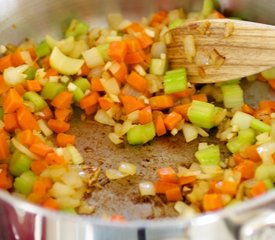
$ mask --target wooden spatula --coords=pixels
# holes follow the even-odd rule
[[[209,83],[220,82],[252,75],[258,73],[275,66],[275,26],[268,25],[251,22],[237,20],[223,19],[211,19],[192,22],[170,31],[171,35],[171,41],[168,47],[168,58],[171,68],[186,67],[189,81],[193,83]]]

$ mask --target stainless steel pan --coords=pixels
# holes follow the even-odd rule
[[[185,219],[161,219],[162,214],[152,216],[158,219],[150,220],[144,220],[151,217],[150,205],[133,201],[132,196],[136,194],[127,183],[123,184],[124,197],[111,193],[110,189],[121,188],[115,183],[107,186],[105,192],[95,192],[92,198],[93,204],[99,207],[98,216],[74,216],[68,214],[51,212],[15,198],[5,192],[0,191],[0,239],[44,240],[69,240],[108,239],[112,240],[127,239],[140,240],[151,239],[212,239],[254,239],[258,236],[268,239],[275,223],[273,210],[275,198],[275,192],[273,191],[262,197],[213,214],[202,215],[191,220]],[[93,26],[102,26],[105,22],[104,16],[109,12],[121,11],[128,19],[138,19],[158,9],[171,9],[177,7],[183,7],[188,10],[200,10],[202,1],[190,0],[142,0],[138,1],[122,0],[58,0],[38,0],[34,1],[22,0],[6,0],[0,2],[0,21],[1,43],[19,43],[25,36],[38,40],[42,39],[44,35],[50,33],[56,36],[60,35],[61,31],[72,17],[78,17],[88,22]],[[139,177],[143,178],[152,175],[153,170],[164,163],[171,165],[176,163],[189,164],[194,150],[190,145],[186,146],[180,138],[156,140],[153,146],[148,146],[142,149],[126,147],[122,149],[118,149],[110,144],[104,135],[109,129],[92,123],[79,121],[75,117],[72,130],[78,137],[78,147],[92,165],[100,165],[103,169],[111,166],[117,160],[132,157],[138,164],[141,169]],[[275,0],[265,0],[261,1],[253,0],[223,0],[219,2],[222,10],[233,15],[238,15],[251,20],[275,24],[275,18],[273,11],[275,4]],[[275,98],[274,93],[261,83],[246,86],[246,100],[254,103],[259,99]],[[133,220],[123,223],[113,223],[107,222],[98,217],[104,212],[115,213],[123,213]],[[169,214],[164,215],[173,217],[172,207],[170,206]]]

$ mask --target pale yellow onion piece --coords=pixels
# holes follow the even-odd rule
[[[33,65],[33,61],[31,55],[29,51],[24,50],[24,51],[21,52],[21,56],[23,60],[26,64],[30,66]]]
[[[263,162],[264,163],[268,164],[272,164],[273,162],[272,154],[275,153],[275,142],[268,142],[270,143],[265,143],[257,147],[256,149],[261,158]]]
[[[82,52],[87,50],[89,48],[87,43],[82,39],[80,39],[74,42],[74,46],[73,48],[68,55],[70,57],[75,58],[79,58],[81,56]]]
[[[118,168],[119,171],[123,173],[125,173],[131,175],[135,175],[137,171],[137,169],[136,165],[135,165],[131,163],[125,162],[121,162]]]
[[[188,61],[188,62],[192,63],[193,61],[194,56],[195,58],[196,53],[195,40],[193,35],[187,35],[184,39],[184,49],[186,57]]]
[[[135,110],[137,111],[134,111],[128,114],[127,116],[127,120],[131,121],[133,123],[138,123],[139,121],[139,114],[140,110]]]
[[[65,39],[59,41],[55,39],[51,36],[50,35],[46,35],[45,40],[50,47],[51,48],[58,47],[60,51],[67,55],[68,54],[71,52],[74,47],[74,41],[75,43],[74,37],[71,36]]]
[[[95,121],[96,121],[103,124],[113,126],[115,125],[115,121],[104,111],[105,110],[99,109],[95,115],[94,117]]]
[[[80,203],[80,199],[73,198],[68,196],[61,196],[63,197],[58,197],[57,200],[58,204],[63,208],[75,208],[79,206],[80,206],[81,202]]]
[[[142,196],[147,196],[151,195],[152,196],[156,195],[155,187],[153,183],[149,181],[143,181],[139,183],[139,191]]]
[[[24,154],[32,159],[37,159],[38,157],[34,154],[27,148],[19,142],[16,138],[12,138],[11,141],[15,148]]]
[[[40,119],[36,122],[38,122],[39,127],[44,135],[47,137],[51,136],[53,133],[53,131],[49,128],[47,124],[43,119]]]
[[[71,146],[67,146],[66,149],[69,153],[71,156],[72,163],[76,165],[80,164],[84,162],[84,160],[82,156],[75,146],[69,145]]]
[[[85,61],[88,66],[89,67],[91,68],[99,66],[104,65],[104,61],[101,55],[96,47],[94,47],[90,49],[83,52],[82,54]]]
[[[57,165],[53,165],[53,166],[49,168],[49,177],[51,177],[54,182],[56,182],[60,180],[63,175],[67,172],[67,169],[63,166]]]
[[[67,172],[61,177],[62,182],[68,186],[72,187],[73,188],[78,188],[84,185],[83,184],[83,183],[81,178],[76,171],[72,170]]]
[[[22,65],[17,67],[10,67],[5,69],[3,73],[3,77],[6,84],[10,86],[14,86],[18,84],[23,83],[25,80],[25,74],[22,73],[29,67],[27,64]]]
[[[84,60],[82,59],[77,59],[68,57],[61,52],[58,48],[59,47],[54,47],[54,48],[50,56],[49,62],[50,62],[51,67],[58,71],[59,73],[67,75],[72,75],[77,74],[80,70],[83,64],[84,64]]]
[[[93,213],[95,210],[95,206],[91,205],[90,206],[87,202],[86,204],[86,201],[82,201],[78,209],[78,213],[81,214],[85,214],[89,215]]]
[[[190,142],[198,137],[198,131],[196,127],[191,124],[185,123],[182,128],[185,139],[187,143]]]
[[[73,195],[75,192],[75,190],[71,187],[67,185],[60,182],[55,182],[52,187],[49,191],[49,194],[54,197],[57,198],[67,196]]]
[[[110,180],[115,180],[123,178],[129,175],[130,174],[127,174],[123,173],[116,169],[107,169],[105,173],[106,177]]]
[[[157,42],[153,43],[153,44],[151,48],[151,57],[154,58],[160,58],[162,53],[166,54],[167,52],[167,48],[165,43],[163,42]]]
[[[105,91],[110,94],[118,95],[120,93],[120,89],[119,84],[118,84],[116,79],[115,78],[111,78],[107,79],[105,78],[100,78],[100,81],[103,86]]]
[[[115,144],[119,144],[123,142],[123,141],[117,133],[112,132],[108,134],[108,137],[111,141],[112,142]]]
[[[193,208],[189,206],[185,203],[181,201],[177,201],[174,206],[174,209],[178,212],[181,217],[188,218],[192,218],[196,216],[196,213]]]

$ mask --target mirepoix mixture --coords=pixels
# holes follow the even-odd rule
[[[64,34],[64,38],[59,40],[48,35],[39,43],[28,40],[17,46],[11,44],[1,45],[0,72],[0,188],[26,200],[50,209],[73,212],[81,214],[91,214],[95,209],[85,202],[85,197],[99,174],[85,165],[85,160],[75,146],[76,138],[70,132],[70,120],[75,108],[79,108],[83,111],[82,120],[93,118],[99,123],[113,126],[113,131],[108,134],[109,140],[118,145],[125,142],[131,145],[142,145],[164,135],[174,135],[183,134],[186,142],[191,142],[199,136],[206,137],[199,145],[189,168],[179,166],[176,170],[166,165],[154,172],[160,180],[152,182],[147,179],[132,188],[139,188],[140,195],[145,197],[159,195],[167,202],[174,202],[176,211],[182,216],[221,209],[251,198],[257,197],[273,189],[275,178],[275,100],[263,100],[253,107],[245,103],[239,79],[217,84],[199,85],[189,84],[185,68],[170,70],[167,58],[167,44],[170,40],[168,31],[190,21],[208,18],[225,18],[222,14],[214,9],[212,0],[205,0],[202,11],[188,13],[181,9],[157,12],[137,22],[125,19],[119,14],[114,13],[107,16],[109,26],[105,28],[94,28],[77,19],[72,20]],[[118,181],[122,178],[128,177],[135,178],[137,167],[129,161],[117,163],[118,169],[109,169],[104,173],[110,181]],[[246,81],[263,81],[275,90],[275,68],[254,76],[247,76]],[[208,144],[209,130],[216,127],[217,137],[221,142],[225,142],[231,157],[221,160],[220,145]]]

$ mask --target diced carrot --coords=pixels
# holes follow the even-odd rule
[[[70,126],[70,124],[65,122],[66,121],[63,121],[55,119],[50,119],[48,122],[48,124],[49,128],[53,130],[56,133],[63,133],[69,130]]]
[[[143,100],[137,98],[132,96],[120,96],[121,101],[125,110],[125,113],[128,114],[136,110],[139,110],[145,107]]]
[[[43,177],[39,177],[35,182],[33,186],[32,193],[38,193],[36,194],[46,195],[51,187],[52,187],[53,183],[51,179],[49,178]]]
[[[174,202],[182,200],[182,195],[181,190],[179,186],[176,187],[171,189],[170,189],[165,192],[166,197],[168,202]]]
[[[34,160],[33,162],[32,160],[31,169],[35,174],[39,176],[48,166],[47,162],[44,160]]]
[[[55,97],[51,103],[54,107],[61,109],[69,108],[70,107],[72,103],[73,97],[72,93],[71,93],[67,91],[64,91],[62,92]]]
[[[270,125],[271,121],[271,117],[270,114],[274,111],[270,108],[259,108],[261,109],[257,109],[254,114],[254,117]]]
[[[98,107],[97,109],[97,105],[94,105],[90,106],[84,109],[86,115],[89,116],[93,114],[97,111]]]
[[[254,115],[255,111],[249,104],[244,104],[241,109],[242,111],[248,114],[253,115]]]
[[[143,49],[148,47],[152,45],[154,41],[146,34],[145,33],[141,33],[137,35],[137,39],[139,40],[140,44]]]
[[[49,68],[46,72],[45,78],[48,78],[52,76],[58,76],[59,75],[58,71],[52,68]]]
[[[209,184],[209,188],[208,193],[220,193],[220,190],[221,189],[217,188],[217,181],[213,180],[211,180]]]
[[[26,91],[26,90],[23,84],[17,84],[14,88],[15,91],[21,96],[23,96]]]
[[[109,109],[115,105],[113,101],[110,99],[106,97],[99,97],[98,101],[99,103],[100,108],[104,110],[108,110]]]
[[[166,132],[166,129],[163,118],[161,115],[159,115],[155,118],[154,123],[155,127],[157,136],[161,136],[165,134],[166,134],[167,130]]]
[[[135,51],[137,52],[127,53],[127,55],[125,57],[125,63],[128,64],[137,64],[141,63],[145,60],[146,56],[144,52],[142,51]]]
[[[137,22],[133,22],[133,23],[129,25],[126,29],[127,32],[130,33],[135,32],[135,33],[139,32],[143,32],[144,30],[144,29],[141,24]]]
[[[167,129],[170,130],[174,129],[177,125],[182,119],[182,116],[178,113],[173,111],[169,113],[164,119],[164,123]]]
[[[275,90],[275,79],[272,79],[267,81],[270,87],[274,90]]]
[[[39,130],[39,126],[37,122],[37,121],[32,113],[25,107],[22,107],[17,110],[17,120],[21,129],[24,130],[28,129],[35,130]]]
[[[18,125],[16,113],[6,113],[8,114],[4,114],[3,120],[5,124],[5,130],[9,132],[13,132],[15,129],[19,128],[19,125]]]
[[[84,64],[83,63],[81,67],[80,74],[82,76],[88,76],[90,72],[91,69],[89,68],[86,62]]]
[[[66,147],[68,145],[75,145],[75,139],[76,139],[75,135],[66,134],[62,133],[58,133],[56,138],[56,142],[59,147]]]
[[[228,195],[234,196],[236,194],[238,185],[237,182],[227,181],[222,181],[222,184],[220,189],[221,193],[226,194],[230,194]]]
[[[221,194],[205,194],[203,198],[203,209],[206,211],[212,211],[220,209],[223,207],[223,203]]]
[[[50,110],[49,106],[47,106],[41,111],[42,115],[42,116],[39,117],[43,119],[45,120],[48,120],[52,118],[53,118],[53,114],[51,108]]]
[[[27,146],[28,147],[34,143],[34,136],[32,130],[28,129],[27,129],[25,130],[24,130],[18,133],[18,139],[20,143]]]
[[[127,74],[128,74],[128,70],[126,64],[123,62],[119,63],[117,63],[121,66],[118,69],[115,73],[112,73],[113,75],[119,82],[124,83],[126,82]]]
[[[18,66],[25,64],[25,62],[21,55],[22,51],[20,48],[17,48],[15,52],[11,55],[11,60],[13,64],[13,66],[17,67]]]
[[[111,221],[114,222],[125,222],[125,217],[121,215],[116,214],[111,216]]]
[[[57,200],[50,197],[48,198],[43,202],[42,206],[46,208],[48,208],[52,210],[59,210],[60,208],[59,204],[58,204]]]
[[[55,152],[51,152],[47,154],[45,158],[45,160],[48,165],[62,165],[66,163],[63,157],[58,155]]]
[[[165,182],[176,183],[177,183],[178,179],[177,175],[174,169],[170,167],[164,167],[166,168],[161,168],[157,170],[157,174],[161,181]]]
[[[0,161],[3,161],[8,159],[10,155],[9,146],[9,145],[6,138],[4,134],[0,134]]]
[[[30,54],[32,59],[35,60],[37,57],[35,50],[35,48],[33,47],[29,47],[28,50]]]
[[[147,79],[146,79],[142,76],[137,73],[138,72],[132,71],[128,77],[127,76],[127,81],[130,85],[136,89],[141,92],[143,92],[147,91],[148,87],[148,83]]]
[[[163,22],[166,19],[168,15],[166,11],[161,10],[161,11],[155,13],[152,18],[149,25],[153,27],[154,27],[159,24]]]
[[[99,96],[97,92],[91,92],[91,93],[82,98],[79,103],[80,104],[80,108],[82,109],[86,109],[86,108],[94,105],[97,104]]]
[[[175,188],[179,186],[178,184],[174,183],[160,181],[156,181],[154,184],[156,192],[157,193],[165,194],[167,190]]]
[[[27,87],[28,91],[40,92],[42,89],[42,87],[39,81],[37,80],[27,80]]]
[[[249,192],[249,195],[252,197],[256,197],[261,195],[265,193],[267,190],[265,183],[263,181],[259,181],[259,182],[255,184]]]
[[[8,189],[12,188],[13,184],[12,176],[9,174],[8,169],[8,164],[0,164],[0,189],[4,189],[8,190]]]
[[[148,106],[144,108],[139,111],[139,123],[141,124],[145,124],[151,122],[152,122],[153,118],[152,117],[152,111],[150,106]]]
[[[123,62],[127,53],[127,48],[128,50],[127,43],[124,41],[113,41],[115,42],[111,42],[109,46],[108,55],[114,60],[121,62]]]
[[[52,147],[49,146],[43,143],[35,143],[31,145],[29,149],[30,151],[39,156],[44,157],[50,152],[53,151]]]
[[[30,193],[27,197],[27,200],[32,203],[36,204],[40,204],[39,205],[43,203],[45,200],[46,196],[44,195],[43,195],[36,193],[32,193],[34,192]]]
[[[41,64],[44,69],[47,70],[50,68],[49,56],[47,56],[42,59],[42,64]]]
[[[11,54],[9,54],[5,56],[0,58],[0,72],[3,72],[6,68],[14,66],[13,65],[11,56],[13,55]]]
[[[233,158],[235,162],[237,165],[244,161],[246,159],[243,157],[242,156],[240,153],[234,153],[233,156]]]
[[[180,178],[179,176],[178,183],[178,184],[182,186],[183,185],[191,184],[195,182],[197,178],[196,176],[181,176]]]
[[[139,51],[143,49],[142,48],[140,44],[140,43],[137,38],[128,38],[123,41],[126,43],[127,47],[127,51],[128,55],[130,53],[134,53]]]
[[[173,107],[174,103],[173,97],[169,95],[158,95],[160,96],[155,96],[150,98],[149,100],[149,104],[153,110],[159,110],[166,109],[172,107]]]
[[[59,120],[63,121],[68,122],[72,114],[72,109],[70,108],[66,108],[68,109],[55,109],[55,110],[54,114],[56,119]]]
[[[2,94],[6,92],[10,89],[10,86],[7,85],[2,75],[0,75],[0,94]]]
[[[234,168],[235,170],[240,172],[241,173],[241,177],[244,179],[252,179],[254,177],[256,165],[255,162],[254,162],[250,160],[245,160],[240,163]]]
[[[259,102],[259,108],[262,109],[272,109],[269,111],[275,111],[275,101],[269,100],[263,100]]]
[[[8,93],[4,100],[3,104],[4,112],[7,113],[12,113],[16,111],[17,109],[23,105],[23,100],[21,96],[13,89],[10,89],[8,92]]]
[[[173,111],[179,113],[183,118],[184,119],[188,121],[189,120],[188,117],[188,110],[191,105],[191,103],[187,103],[179,105],[178,105],[174,107],[173,106]]]
[[[258,153],[257,149],[258,145],[249,145],[251,146],[247,146],[241,153],[241,155],[248,159],[253,161],[256,162],[261,162],[261,158],[259,154]]]
[[[201,94],[195,94],[190,97],[192,98],[190,99],[204,102],[208,102],[207,95],[203,93],[199,93]]]
[[[180,98],[187,97],[191,97],[195,94],[196,90],[195,88],[188,88],[185,90],[180,92],[174,93],[173,94],[174,97]]]
[[[220,12],[216,10],[214,10],[209,16],[209,17],[222,19],[226,17]]]
[[[92,78],[91,81],[91,90],[96,92],[105,91],[105,90],[102,84],[101,83],[100,79],[98,78]]]

